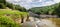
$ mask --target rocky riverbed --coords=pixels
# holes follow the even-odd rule
[[[47,19],[41,19],[30,17],[30,21],[26,22],[25,21],[22,25],[22,27],[56,27],[56,25],[51,21]]]

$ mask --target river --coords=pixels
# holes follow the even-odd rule
[[[24,27],[56,27],[56,25],[51,21],[47,19],[40,19],[32,17],[30,17],[30,21],[26,22],[21,25]]]

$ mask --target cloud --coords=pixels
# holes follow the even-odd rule
[[[54,0],[55,3],[56,1],[56,3],[60,2],[60,0]]]
[[[43,6],[50,5],[60,2],[60,0],[7,0],[7,1],[15,4],[19,4],[24,7],[28,9],[28,8],[35,7],[39,7]]]

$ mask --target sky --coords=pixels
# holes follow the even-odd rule
[[[8,2],[15,4],[19,4],[21,6],[25,7],[27,9],[34,7],[38,7],[51,5],[57,3],[59,3],[60,1],[60,0],[5,0]]]

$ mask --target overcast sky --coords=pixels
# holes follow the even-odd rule
[[[7,2],[14,3],[14,4],[18,4],[28,9],[32,7],[39,7],[49,5],[54,4],[60,2],[60,0],[7,0]]]

